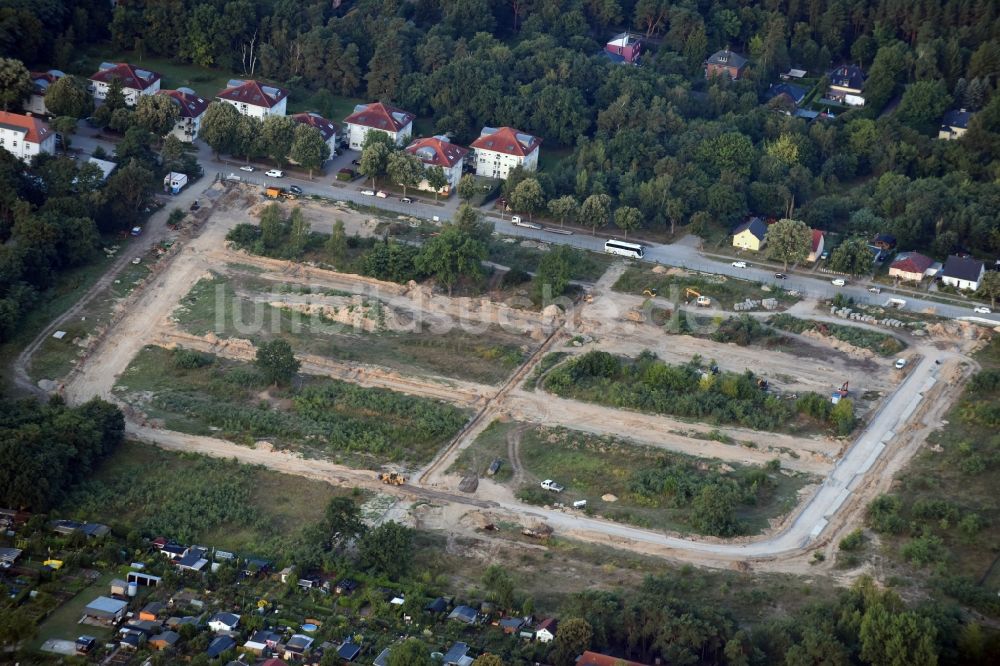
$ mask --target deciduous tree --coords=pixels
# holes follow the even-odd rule
[[[582,223],[592,228],[592,234],[596,236],[596,228],[607,226],[611,210],[611,197],[605,194],[595,194],[589,196],[583,203],[580,210],[580,219]]]
[[[94,109],[93,97],[74,76],[63,76],[56,81],[46,90],[45,99],[46,109],[55,116],[66,116],[78,119],[90,116]]]
[[[577,200],[571,195],[566,195],[549,201],[548,205],[549,213],[558,220],[561,228],[567,220],[574,221],[579,214],[580,206]]]
[[[290,153],[290,158],[309,171],[309,176],[312,180],[314,170],[321,168],[323,164],[330,156],[330,149],[317,128],[303,124],[297,124],[294,130],[293,140]]]
[[[424,178],[424,165],[416,156],[405,151],[395,151],[389,157],[386,170],[390,179],[403,188],[403,193],[406,197],[408,187],[416,187]]]
[[[286,116],[268,115],[264,119],[261,129],[261,144],[266,154],[280,166],[285,164],[292,148],[297,123],[291,118]]]
[[[874,256],[865,239],[860,237],[853,237],[844,241],[833,250],[830,256],[830,268],[835,271],[856,276],[868,274],[871,270],[874,262]]]
[[[579,618],[571,618],[560,623],[553,645],[553,649],[550,658],[555,666],[571,666],[576,663],[577,658],[584,652],[590,649],[593,635],[593,631],[590,625],[586,620]]]
[[[407,572],[412,561],[413,530],[394,521],[387,521],[363,534],[358,542],[359,558],[359,565],[368,570],[396,580]]]
[[[208,106],[202,119],[199,135],[214,151],[216,158],[222,153],[236,153],[236,145],[237,131],[240,119],[240,114],[232,105],[224,102],[212,102]]]
[[[624,206],[615,211],[614,218],[616,226],[623,231],[624,237],[627,240],[628,231],[638,229],[642,221],[642,213],[636,208],[628,206]]]
[[[782,219],[768,227],[766,235],[767,253],[769,258],[783,262],[785,272],[790,263],[804,261],[808,256],[811,250],[812,233],[808,226],[800,221],[789,219]]]
[[[435,201],[437,201],[439,192],[444,188],[449,185],[448,179],[442,167],[435,165],[426,169],[424,177],[429,185],[434,191]]]
[[[176,123],[179,116],[179,111],[173,99],[165,95],[141,95],[135,108],[134,115],[136,123],[157,137],[161,137],[171,131]]]
[[[458,196],[467,203],[471,201],[476,195],[478,191],[478,187],[476,179],[472,174],[464,174],[461,178],[458,184],[457,189]]]
[[[20,60],[9,58],[0,58],[0,108],[6,111],[11,109],[19,110],[22,105],[31,95],[33,86],[28,70]]]
[[[436,278],[438,282],[446,287],[450,297],[454,286],[461,277],[479,278],[482,274],[481,262],[487,257],[487,250],[485,245],[454,225],[446,225],[440,234],[425,244],[415,259],[415,265],[421,271]]]
[[[256,351],[255,364],[261,371],[267,381],[273,384],[286,383],[292,379],[299,370],[300,364],[293,354],[291,347],[287,341],[282,339],[277,339],[270,341],[266,341],[259,344]]]
[[[983,298],[989,298],[991,302],[991,307],[996,307],[996,301],[1000,294],[1000,271],[993,270],[985,272],[981,280],[976,294]]]
[[[379,142],[375,142],[365,147],[362,151],[359,168],[360,173],[372,179],[372,187],[377,187],[377,178],[384,176],[386,174],[391,153],[389,148],[385,143]],[[376,134],[370,132],[369,135]]]
[[[544,205],[544,194],[540,184],[536,178],[527,178],[519,183],[517,185],[511,193],[508,202],[513,210],[523,213],[527,213],[530,220],[533,213]]]

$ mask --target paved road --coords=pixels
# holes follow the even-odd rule
[[[691,243],[682,241],[674,244],[645,243],[645,261],[772,284],[787,289],[796,290],[811,298],[828,299],[840,294],[853,298],[857,303],[883,303],[894,295],[891,289],[883,287],[880,295],[876,296],[868,292],[869,283],[861,282],[843,287],[834,286],[828,278],[789,273],[786,280],[774,279],[774,269],[750,264],[748,268],[734,268],[731,261],[707,256]],[[216,160],[208,147],[199,141],[196,145],[198,159],[208,176],[220,172],[250,179],[254,182],[280,186],[297,185],[306,193],[428,219],[450,220],[460,204],[456,196],[439,203],[415,201],[411,204],[404,204],[394,197],[383,199],[363,195],[359,192],[366,187],[360,180],[343,187],[334,186],[330,176],[311,181],[306,178],[287,177],[279,179],[265,177],[263,167],[252,173],[238,171],[241,162],[232,160]],[[494,219],[497,231],[507,235],[546,241],[599,252],[603,251],[605,239],[584,233],[562,234],[513,225],[508,219]],[[907,301],[906,308],[911,311],[926,311],[948,318],[967,318],[994,325],[1000,325],[1000,314],[976,315],[972,305],[941,303],[903,293],[899,295]],[[115,148],[113,144],[95,139],[93,128],[83,128],[74,136],[72,146],[90,154],[96,145],[101,145],[111,154]],[[355,151],[345,151],[326,170],[332,174],[358,156]]]

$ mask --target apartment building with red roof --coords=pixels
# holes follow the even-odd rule
[[[209,104],[208,100],[196,94],[192,89],[183,87],[175,90],[160,90],[155,94],[169,97],[177,107],[179,112],[177,121],[171,133],[181,141],[192,142],[197,138],[200,128],[201,120]]]
[[[41,153],[47,153],[51,154],[55,152],[55,134],[46,122],[37,117],[29,115],[20,115],[0,110],[0,148],[6,150],[22,161],[29,163],[37,155]]]
[[[419,158],[426,169],[437,166],[442,168],[448,183],[438,193],[448,195],[456,188],[462,176],[464,160],[470,150],[452,143],[445,135],[414,140],[405,150]],[[419,189],[433,191],[432,187],[424,180],[418,185]]]
[[[536,171],[538,165],[539,147],[542,139],[510,127],[502,127],[498,128],[484,127],[479,138],[472,143],[471,147],[475,152],[476,174],[482,176],[492,178],[506,179],[511,169],[519,166],[528,171]]]
[[[100,101],[106,99],[112,80],[117,79],[121,82],[125,102],[130,106],[134,106],[141,95],[151,95],[160,90],[161,82],[161,75],[156,72],[136,67],[128,63],[105,63],[100,64],[100,70],[90,77],[90,88],[95,100]]]
[[[227,87],[217,95],[217,99],[233,105],[241,114],[262,119],[270,115],[286,116],[288,91],[279,87],[261,83],[255,80],[230,79]]]
[[[416,117],[414,114],[380,102],[357,105],[352,113],[344,120],[345,134],[348,138],[349,145],[352,150],[361,150],[366,136],[370,131],[379,131],[388,135],[395,145],[401,146],[408,142],[412,134],[412,124]]]

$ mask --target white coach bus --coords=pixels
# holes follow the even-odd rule
[[[640,259],[644,256],[643,246],[639,244],[615,240],[608,240],[605,244],[605,253],[620,255]]]

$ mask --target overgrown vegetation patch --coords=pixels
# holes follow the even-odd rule
[[[264,439],[276,445],[310,451],[356,466],[374,467],[385,462],[420,464],[430,459],[441,444],[455,434],[467,419],[462,409],[440,402],[381,389],[367,388],[331,379],[305,378],[291,387],[266,386],[259,371],[249,364],[202,355],[206,363],[190,363],[190,352],[147,347],[135,358],[115,388],[117,394],[143,408],[151,417],[163,419],[169,428],[194,434],[221,436],[246,445]]]
[[[818,394],[807,392],[794,401],[786,400],[768,392],[757,377],[749,370],[741,374],[720,371],[715,367],[704,367],[699,356],[682,365],[671,365],[657,359],[652,352],[644,351],[634,360],[595,350],[574,358],[550,371],[543,384],[546,390],[561,396],[613,406],[694,419],[716,424],[733,424],[760,430],[810,430],[821,424],[834,427],[839,434],[848,434],[855,426],[853,403],[843,399],[835,406]]]
[[[997,472],[1000,468],[1000,372],[997,356],[1000,345],[995,337],[990,347],[977,358],[986,367],[971,380],[962,397],[945,419],[947,425],[932,435],[927,446],[897,478],[898,483],[892,494],[879,497],[868,508],[867,525],[881,535],[884,547],[903,570],[920,577],[928,576],[929,584],[963,603],[995,617],[1000,614],[1000,601],[996,594],[1000,579],[997,561],[997,545],[1000,541],[1000,506],[995,489]]]
[[[706,535],[727,536],[756,533],[768,525],[768,520],[785,513],[794,506],[798,490],[811,479],[805,475],[787,475],[779,471],[780,465],[775,461],[765,468],[731,465],[670,452],[615,437],[592,435],[560,428],[533,427],[522,434],[520,456],[528,473],[535,479],[552,478],[565,485],[567,489],[558,496],[543,490],[535,480],[519,489],[518,498],[534,504],[587,500],[587,511],[609,518],[646,527],[688,531]],[[601,498],[614,495],[610,502]]]
[[[816,331],[822,334],[827,335],[860,348],[866,349],[884,357],[894,356],[906,348],[906,344],[890,334],[859,327],[802,319],[784,313],[768,318],[768,324],[779,329],[801,334],[807,331]]]

